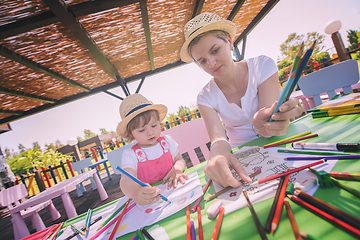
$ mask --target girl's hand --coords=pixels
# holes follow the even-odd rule
[[[153,187],[149,185],[148,187],[139,187],[139,188],[133,198],[136,203],[140,205],[147,205],[151,204],[160,200],[161,198],[160,194],[161,190],[155,187]]]
[[[179,181],[183,184],[185,184],[185,179],[188,180],[188,176],[180,170],[175,168],[175,166],[174,166],[169,173],[165,176],[163,180],[163,185],[168,179],[167,189],[169,189],[173,186],[175,188],[176,188]]]

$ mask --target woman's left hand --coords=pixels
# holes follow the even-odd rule
[[[252,122],[255,131],[259,134],[264,137],[279,136],[286,134],[288,130],[289,126],[290,119],[298,117],[302,114],[303,110],[299,104],[298,99],[294,98],[289,98],[289,100],[282,104],[279,108],[279,112],[272,114],[274,110],[277,103],[276,101],[270,108],[263,108],[258,111],[253,117]],[[270,117],[275,121],[269,122]]]

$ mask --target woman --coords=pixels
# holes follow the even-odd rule
[[[204,119],[211,142],[210,158],[204,170],[211,179],[224,187],[228,186],[237,187],[241,185],[231,173],[230,168],[234,169],[244,181],[252,182],[239,162],[231,153],[231,149],[260,136],[267,137],[284,135],[288,131],[289,125],[289,119],[300,116],[302,112],[297,99],[290,99],[281,105],[278,113],[272,114],[279,98],[279,87],[278,70],[274,61],[270,58],[263,56],[238,62],[234,62],[232,58],[233,43],[236,27],[230,20],[221,20],[215,13],[203,13],[190,20],[184,27],[185,41],[181,49],[180,56],[184,62],[194,62],[214,78],[202,89],[198,96],[197,102],[200,113]],[[269,122],[270,117],[277,121]],[[223,122],[225,126],[224,131]]]

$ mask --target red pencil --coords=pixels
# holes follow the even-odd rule
[[[200,205],[197,205],[197,210],[198,222],[198,226],[199,240],[203,240],[204,239],[203,236],[202,221],[201,210]]]
[[[289,181],[290,175],[286,175],[284,179],[284,180],[281,191],[280,192],[276,208],[272,222],[271,227],[271,232],[273,235],[278,226],[281,214],[283,207],[284,199],[286,195],[286,189]]]
[[[223,203],[223,205],[221,207],[217,221],[214,229],[213,234],[211,238],[211,240],[215,240],[217,239],[220,228],[221,225],[224,212],[225,208]]]
[[[109,240],[112,240],[115,234],[122,219],[129,204],[131,199],[129,198],[122,212],[118,218],[118,219],[114,228],[109,238]]]
[[[187,235],[187,240],[191,240],[191,228],[190,217],[190,213],[189,204],[186,208],[186,219]]]
[[[212,180],[210,178],[204,187],[203,190],[203,195],[198,198],[193,207],[191,210],[192,212],[196,212],[195,211],[198,205],[205,193]]]
[[[319,136],[317,135],[319,134],[314,134],[306,136],[298,138],[297,138],[282,142],[275,143],[270,145],[267,145],[263,147],[264,149],[267,148],[276,146],[289,143],[294,142],[301,140],[310,138],[315,137]]]
[[[305,202],[293,195],[288,195],[289,198],[294,202],[299,205],[308,210],[327,221],[335,225],[359,239],[360,237],[360,230],[348,224],[317,208],[312,205]]]
[[[251,185],[256,185],[275,179],[284,176],[289,175],[296,172],[300,171],[325,162],[327,161],[326,159],[322,159],[313,163],[302,166],[291,170],[289,170],[285,172],[277,174],[261,179],[250,184]]]

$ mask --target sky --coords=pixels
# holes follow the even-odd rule
[[[255,57],[259,55],[267,55],[276,61],[280,55],[280,46],[291,33],[304,34],[316,31],[325,36],[325,40],[323,44],[330,54],[335,53],[330,35],[325,34],[324,30],[327,23],[333,20],[340,20],[343,24],[339,31],[346,47],[348,46],[346,30],[360,30],[360,0],[280,0],[277,4],[252,31],[248,36],[245,53],[245,58]],[[88,129],[95,133],[100,135],[100,128],[104,128],[108,131],[115,131],[117,125],[120,121],[119,108],[120,100],[105,93],[100,93],[18,120],[10,123],[13,130],[0,135],[0,145],[3,150],[8,149],[18,152],[19,143],[28,148],[32,148],[34,142],[38,142],[42,148],[46,144],[54,143],[58,140],[65,145],[68,139],[79,136],[84,138],[84,129]],[[139,92],[154,103],[162,103],[168,107],[168,113],[176,113],[181,105],[192,108],[196,105],[196,98],[199,91],[211,78],[208,74],[192,63],[161,73],[146,78]],[[138,86],[139,81],[128,84],[130,93],[134,93]],[[108,90],[124,98],[123,90],[120,87]]]

